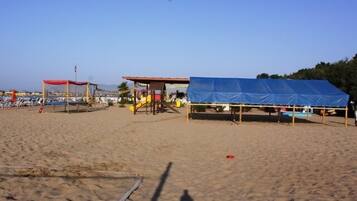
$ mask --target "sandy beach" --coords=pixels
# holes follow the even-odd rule
[[[350,118],[348,129],[343,126],[343,117],[328,117],[328,125],[320,125],[320,118],[316,116],[309,122],[297,122],[294,128],[287,121],[279,124],[267,121],[256,121],[252,118],[240,125],[224,120],[192,120],[187,123],[184,109],[180,114],[166,113],[153,116],[139,113],[135,116],[126,108],[111,107],[100,111],[68,114],[64,113],[46,113],[40,114],[35,110],[24,109],[0,111],[0,166],[1,174],[10,174],[12,167],[40,167],[66,170],[68,173],[88,171],[103,171],[114,172],[129,176],[140,175],[144,178],[143,183],[137,191],[131,196],[131,200],[183,200],[187,201],[214,200],[274,200],[278,201],[317,200],[341,200],[352,201],[357,200],[357,130]],[[0,176],[0,200],[115,200],[133,183],[126,180],[116,182],[99,179],[78,182],[52,178],[48,179],[23,177],[15,178]],[[235,155],[233,160],[226,159],[227,154]]]

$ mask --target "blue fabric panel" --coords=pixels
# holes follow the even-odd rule
[[[257,79],[235,78],[218,78],[196,77],[191,77],[188,89],[188,100],[194,103],[223,103],[273,105],[286,105],[309,106],[341,107],[345,107],[347,104],[349,99],[349,95],[340,90],[326,80],[294,80],[272,79]]]

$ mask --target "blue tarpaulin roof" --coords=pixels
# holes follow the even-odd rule
[[[345,107],[347,104],[350,96],[337,88],[326,80],[295,80],[273,79],[257,79],[235,78],[218,78],[196,77],[191,77],[188,89],[188,99],[193,103],[218,103],[271,105],[286,105],[309,106],[340,107]]]

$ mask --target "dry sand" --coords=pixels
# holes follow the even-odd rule
[[[131,196],[131,200],[182,200],[186,201],[215,200],[284,200],[288,201],[307,200],[357,200],[357,128],[353,126],[347,128],[343,127],[343,117],[329,117],[329,125],[314,123],[298,122],[294,128],[288,123],[276,123],[253,120],[237,125],[229,121],[215,120],[192,120],[187,124],[184,114],[161,114],[154,116],[140,113],[134,117],[126,108],[113,107],[106,110],[86,113],[67,114],[63,113],[46,113],[42,114],[26,109],[15,111],[0,111],[0,166],[1,174],[9,174],[9,167],[43,167],[77,171],[100,170],[120,172],[124,175],[142,175],[144,179],[143,185]],[[61,180],[61,178],[15,178],[0,176],[0,200],[108,200],[119,197],[131,183],[125,180],[116,182],[94,179],[85,181]],[[226,154],[232,154],[236,157],[232,160],[226,159]],[[319,117],[314,117],[312,121],[318,121]]]

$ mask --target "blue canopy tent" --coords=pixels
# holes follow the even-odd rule
[[[349,95],[340,90],[326,80],[294,80],[272,79],[258,79],[236,78],[219,78],[197,77],[191,77],[188,89],[188,99],[191,103],[191,105],[214,104],[229,104],[233,106],[262,106],[267,107],[284,106],[296,108],[307,106],[318,108],[333,108],[347,110]]]

